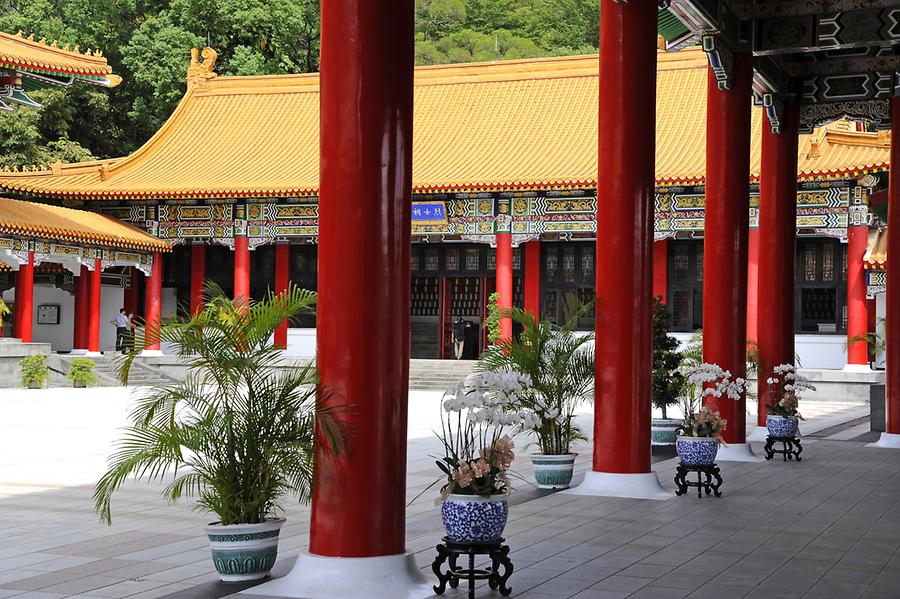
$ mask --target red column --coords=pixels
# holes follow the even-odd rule
[[[653,291],[652,289],[653,298],[662,298],[662,302],[666,304],[667,298],[667,261],[668,239],[653,242]]]
[[[239,304],[248,304],[250,296],[250,266],[249,239],[245,236],[237,236],[234,240],[234,300]]]
[[[886,433],[900,436],[900,269],[895,264],[891,269],[890,264],[886,270],[886,318],[885,322],[886,352]],[[900,257],[900,176],[894,176],[897,172],[892,172],[889,178],[888,207],[888,256]],[[900,165],[900,97],[893,97],[891,101],[891,130],[890,165]]]
[[[150,351],[160,351],[160,344],[156,333],[158,329],[161,319],[162,287],[162,255],[158,252],[154,252],[150,278],[146,280],[145,299],[145,333],[146,337],[145,350]]]
[[[773,134],[766,117],[762,129],[762,154],[760,186],[759,238],[766,240],[759,250],[758,286],[764,301],[758,302],[758,319],[763,325],[758,328],[758,344],[760,359],[758,382],[758,402],[757,425],[761,427],[766,423],[766,405],[772,403],[767,380],[776,364],[794,363],[794,291],[796,239],[797,158],[798,146],[798,109],[796,103],[786,103],[779,134]]]
[[[608,473],[650,473],[651,369],[651,321],[653,206],[655,182],[656,5],[648,0],[619,3],[614,0],[601,0],[599,127],[598,147],[599,177],[605,182],[606,200],[598,203],[597,219],[596,316],[596,372],[593,470]]]
[[[760,231],[758,227],[751,227],[748,232],[748,272],[747,295],[747,313],[746,336],[748,341],[758,342],[758,331],[759,289],[759,274]],[[763,128],[768,127],[766,118]]]
[[[206,244],[203,242],[194,242],[191,246],[191,278],[190,301],[190,313],[194,315],[200,312],[204,309],[204,305],[206,276]]]
[[[527,242],[524,246],[524,309],[536,317],[540,319],[540,278],[541,256],[540,240]]]
[[[15,316],[14,325],[18,325],[14,337],[18,338],[25,343],[31,343],[33,338],[33,306],[34,284],[34,258],[33,251],[28,251],[28,262],[20,265],[16,277],[15,308]]]
[[[751,56],[746,53],[735,53],[730,90],[719,90],[713,70],[708,70],[705,224],[704,228],[703,359],[730,371],[735,378],[746,376],[747,245],[749,222],[749,169],[751,90],[752,73]],[[745,398],[739,401],[727,400],[712,403],[729,422],[724,436],[727,443],[744,443],[746,419]]]
[[[866,300],[866,277],[863,265],[863,261],[867,246],[868,236],[868,226],[864,224],[848,227],[847,272],[847,293],[848,315],[847,327],[848,343],[848,366],[857,366],[868,367],[868,346],[866,341],[851,341],[854,337],[865,338],[868,328],[868,320]]]
[[[275,247],[275,285],[274,294],[280,294],[284,292],[288,289],[290,279],[290,252],[291,246],[287,243],[277,243]],[[288,322],[284,320],[275,331],[274,342],[276,346],[283,349],[287,349],[287,340]]]
[[[130,285],[123,289],[123,307],[128,315],[134,312],[136,308],[136,291],[134,285]],[[133,273],[135,267],[131,267],[131,272]],[[132,281],[134,276],[129,276]]]
[[[102,276],[102,267],[100,259],[95,259],[94,270],[89,271],[89,307],[88,330],[87,334],[88,342],[88,351],[91,353],[98,353],[100,346],[101,298]]]
[[[414,49],[414,0],[330,0],[321,6],[320,193],[317,358],[322,387],[329,391],[319,401],[354,406],[344,415],[352,432],[351,448],[335,459],[319,446],[310,526],[310,552],[323,557],[372,557],[405,553],[406,454],[409,346],[411,218],[411,158]]]
[[[512,233],[496,233],[496,289],[499,294],[498,306],[502,309],[510,309],[512,305],[512,289],[513,285],[512,266]],[[512,337],[512,319],[503,317],[500,321],[501,339],[508,339]]]
[[[80,270],[80,274],[76,279],[74,305],[73,350],[87,350],[87,337],[89,310],[88,312],[90,292],[89,281],[90,277],[89,272],[86,266],[82,265]]]

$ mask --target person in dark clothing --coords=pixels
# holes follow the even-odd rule
[[[452,331],[453,335],[454,357],[458,360],[462,358],[465,346],[466,331],[468,323],[458,316],[456,320],[453,322]]]
[[[126,347],[129,334],[129,330],[130,320],[126,312],[125,308],[121,308],[119,313],[114,319],[110,321],[116,328],[116,344],[115,348],[117,352],[126,353],[128,347]]]

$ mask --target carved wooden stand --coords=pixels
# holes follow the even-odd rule
[[[783,457],[783,461],[789,461],[794,459],[798,462],[802,460],[800,456],[803,449],[799,438],[795,437],[767,436],[767,437],[764,449],[766,456],[766,460],[771,460],[775,454],[781,454]],[[775,449],[775,443],[781,443],[781,449]]]
[[[704,465],[687,465],[681,462],[676,469],[675,483],[677,487],[676,494],[680,496],[686,494],[689,487],[696,487],[698,492],[698,497],[703,497],[703,490],[707,495],[714,494],[717,498],[722,495],[719,489],[723,482],[719,469],[716,464]],[[697,472],[697,482],[688,481],[687,476],[693,472]]]
[[[436,546],[438,554],[432,565],[432,570],[438,578],[440,584],[433,587],[436,594],[443,594],[448,584],[452,588],[457,588],[461,580],[468,580],[469,586],[468,599],[475,599],[475,580],[487,580],[490,588],[499,591],[502,596],[509,596],[513,590],[505,584],[513,573],[514,567],[508,556],[510,549],[501,537],[496,543],[457,543],[444,536],[443,543]],[[484,568],[475,568],[475,555],[488,555],[491,560],[491,565]],[[468,556],[468,569],[457,566],[458,556]],[[441,565],[449,559],[449,566],[446,572],[442,572]],[[503,566],[503,575],[499,571],[499,566]]]

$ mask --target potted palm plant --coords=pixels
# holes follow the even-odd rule
[[[651,423],[651,443],[655,445],[675,445],[676,429],[682,424],[681,420],[668,417],[667,408],[676,405],[685,382],[683,373],[679,370],[682,362],[682,356],[677,350],[679,344],[678,340],[668,334],[669,326],[669,313],[661,298],[654,298],[653,312],[652,405],[661,411],[662,418],[654,418]]]
[[[243,581],[266,577],[276,560],[279,531],[285,519],[279,517],[280,501],[291,493],[306,503],[311,496],[314,438],[336,453],[344,443],[337,408],[317,408],[315,400],[318,384],[315,367],[281,368],[281,352],[273,343],[273,333],[280,323],[312,308],[316,294],[293,287],[258,302],[236,304],[214,286],[210,286],[206,309],[190,317],[175,318],[160,327],[146,326],[134,346],[139,349],[149,342],[163,341],[173,348],[189,368],[184,382],[155,387],[136,403],[128,426],[94,492],[95,505],[103,521],[111,522],[111,498],[129,476],[169,482],[163,494],[173,502],[184,496],[194,496],[198,507],[218,517],[207,529],[214,563],[223,581]],[[134,350],[122,359],[119,375],[127,383],[129,369],[138,351]]]
[[[523,330],[520,335],[501,340],[498,345],[488,349],[479,361],[478,369],[495,372],[515,372],[527,377],[530,383],[520,396],[515,408],[527,410],[535,415],[533,426],[526,428],[534,437],[540,452],[531,456],[536,481],[541,488],[567,488],[571,482],[576,454],[571,451],[572,442],[587,439],[575,422],[576,409],[588,399],[594,379],[593,333],[576,333],[575,328],[579,318],[589,312],[592,304],[578,305],[570,300],[565,321],[561,327],[539,319],[529,312],[518,308],[508,309],[504,314],[520,324]]]
[[[771,375],[767,380],[770,395],[771,403],[766,405],[767,412],[766,425],[770,436],[777,437],[795,438],[798,432],[799,420],[803,419],[798,410],[798,402],[800,394],[806,390],[815,390],[815,386],[810,383],[805,377],[796,373],[795,367],[791,364],[781,364],[774,367]]]
[[[72,360],[70,364],[69,370],[66,375],[66,378],[72,381],[75,388],[83,388],[96,383],[96,376],[92,373],[96,363],[89,358],[78,357]]]
[[[40,389],[50,381],[50,373],[46,355],[42,353],[37,353],[26,357],[20,360],[19,365],[22,377],[22,385],[30,389]]]

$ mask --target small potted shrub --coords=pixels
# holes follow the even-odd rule
[[[480,373],[473,376],[443,397],[442,429],[438,436],[444,448],[444,456],[435,463],[446,478],[440,497],[442,518],[448,537],[456,543],[494,543],[502,536],[508,516],[507,495],[513,490],[507,475],[514,457],[512,440],[505,430],[518,426],[530,426],[532,417],[529,413],[513,414],[510,409],[516,395],[529,383],[526,378],[514,373]]]
[[[488,298],[487,308],[488,312],[483,325],[486,330],[488,342],[493,345],[500,339],[502,335],[500,323],[503,317],[503,311],[499,304],[500,295],[499,292],[494,292]]]
[[[513,409],[524,410],[533,415],[530,426],[522,427],[533,435],[540,452],[531,455],[534,476],[540,488],[567,488],[571,482],[577,454],[571,451],[572,442],[587,439],[575,422],[577,408],[588,399],[594,380],[595,363],[592,333],[577,334],[574,329],[579,318],[590,310],[591,304],[577,306],[574,300],[569,302],[569,313],[563,326],[554,325],[548,321],[539,319],[525,310],[513,308],[506,312],[512,320],[522,325],[522,334],[501,341],[484,353],[477,368],[493,372],[514,372],[524,376],[530,382],[519,395]]]
[[[30,389],[37,389],[41,388],[50,381],[50,373],[46,355],[42,353],[26,356],[19,362],[22,378],[22,385]]]
[[[130,476],[160,480],[175,475],[163,493],[173,502],[184,496],[195,496],[198,508],[216,515],[217,520],[206,527],[213,560],[222,581],[252,581],[268,575],[276,559],[279,533],[285,519],[279,516],[279,502],[288,494],[308,503],[313,489],[313,441],[336,453],[344,444],[339,407],[317,407],[318,378],[314,366],[283,368],[281,352],[271,339],[279,324],[311,308],[317,295],[292,287],[280,295],[272,295],[260,302],[236,304],[211,283],[206,309],[192,316],[175,318],[159,328],[145,328],[134,348],[143,348],[148,340],[168,342],[189,368],[185,381],[155,388],[138,402],[131,415],[132,422],[111,458],[109,469],[97,484],[94,492],[95,506],[104,521],[111,523],[111,497]],[[139,349],[134,349],[124,358],[119,375],[124,383]]]
[[[96,376],[92,373],[96,363],[89,358],[78,357],[72,360],[70,364],[69,370],[66,375],[67,379],[72,381],[75,388],[83,388],[96,383]]]
[[[686,465],[709,465],[715,462],[719,444],[724,442],[721,436],[727,425],[727,420],[723,419],[718,412],[704,405],[707,399],[720,400],[738,400],[746,390],[747,383],[743,378],[731,379],[731,373],[714,364],[704,363],[688,372],[686,387],[687,394],[683,399],[684,422],[677,430],[676,451],[682,463]]]
[[[667,408],[677,404],[685,381],[684,375],[680,370],[682,356],[677,350],[679,341],[668,334],[669,326],[669,313],[661,298],[655,298],[653,309],[653,343],[652,402],[654,407],[661,410],[662,418],[653,418],[651,425],[651,443],[655,445],[675,445],[676,430],[682,424],[681,420],[668,417]]]
[[[797,436],[799,421],[803,419],[798,410],[799,395],[806,390],[815,390],[815,386],[810,383],[805,377],[796,373],[795,367],[791,364],[782,364],[774,367],[772,374],[767,380],[771,403],[766,405],[767,412],[766,423],[769,436],[793,438]]]

